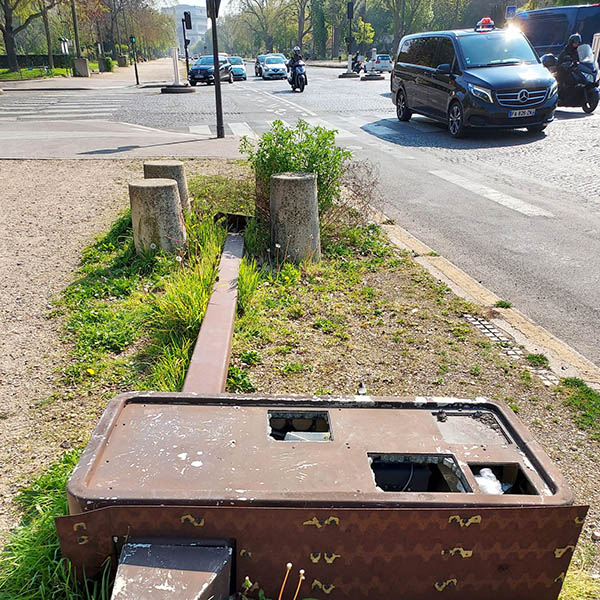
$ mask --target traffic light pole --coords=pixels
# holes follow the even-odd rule
[[[209,14],[211,22],[213,50],[214,70],[215,98],[216,104],[217,132],[217,138],[225,138],[222,105],[220,69],[216,21],[218,8],[218,3],[214,0],[207,0],[207,5],[210,5]]]
[[[190,68],[189,65],[188,42],[186,35],[186,23],[185,19],[182,19],[183,41],[185,51],[186,71],[186,78],[189,73]]]
[[[134,68],[136,80],[136,85],[140,86],[139,85],[139,77],[137,63],[136,41],[136,39],[134,35],[130,36],[130,41],[132,48],[134,64]]]

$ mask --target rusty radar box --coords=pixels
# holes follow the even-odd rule
[[[347,600],[458,598],[462,600],[556,600],[588,509],[576,504],[564,478],[514,414],[503,405],[486,399],[349,397],[344,398],[137,393],[120,395],[110,402],[67,486],[70,516],[56,519],[62,550],[80,573],[98,574],[107,557],[116,561],[130,540],[179,540],[201,544],[203,540],[224,540],[232,553],[231,591],[240,588],[246,574],[268,591],[278,588],[286,561],[305,569],[307,578],[302,597]]]

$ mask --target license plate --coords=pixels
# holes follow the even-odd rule
[[[517,110],[509,111],[508,115],[510,119],[511,118],[527,117],[534,116],[535,114],[535,109],[523,109],[521,110]]]

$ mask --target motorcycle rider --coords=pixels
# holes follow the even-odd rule
[[[581,35],[579,33],[575,33],[570,36],[567,44],[560,54],[558,58],[559,63],[561,64],[565,62],[572,62],[576,64],[579,62],[578,47],[581,45],[582,41]]]
[[[293,53],[291,57],[288,62],[288,68],[290,71],[290,82],[292,81],[295,75],[295,69],[299,62],[303,61],[303,56],[302,56],[300,47],[296,46],[293,49]]]
[[[582,42],[581,34],[575,33],[570,36],[566,45],[558,57],[558,62],[561,67],[565,63],[572,63],[576,66],[579,62],[579,58],[578,49]],[[561,68],[559,72],[560,73],[563,85],[573,85],[575,77],[563,68]]]

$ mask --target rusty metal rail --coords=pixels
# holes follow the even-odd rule
[[[220,263],[218,279],[215,284],[195,346],[182,391],[189,393],[201,393],[205,394],[220,393],[225,391],[237,303],[239,267],[244,253],[244,239],[241,233],[228,233]]]

